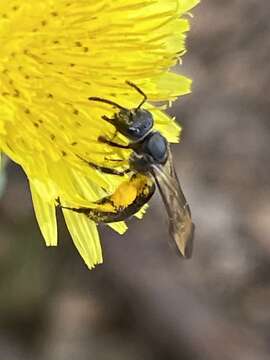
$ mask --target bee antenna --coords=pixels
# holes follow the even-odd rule
[[[143,100],[141,102],[137,107],[136,109],[140,109],[143,104],[147,101],[147,97],[145,93],[135,84],[127,80],[126,83],[133,88],[140,94],[143,96]]]
[[[97,97],[89,97],[88,100],[92,101],[101,102],[111,105],[121,110],[125,110],[127,109],[122,106],[110,100]]]

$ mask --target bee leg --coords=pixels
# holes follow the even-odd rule
[[[114,126],[115,126],[115,120],[110,118],[105,115],[104,116],[103,114],[102,119],[108,122]]]
[[[107,157],[105,155],[104,160],[107,161],[108,161],[114,164],[118,164],[115,166],[122,166],[127,165],[129,164],[129,160],[121,159],[122,158],[115,159],[111,159],[113,158]]]
[[[122,171],[118,171],[118,170],[101,166],[98,165],[94,163],[90,162],[89,161],[84,159],[77,155],[80,159],[86,163],[91,167],[103,173],[108,174],[122,176],[129,173],[133,170],[129,169],[126,169]]]
[[[81,213],[83,213],[87,215],[89,213],[89,209],[83,207],[79,208],[75,208],[71,207],[63,206],[60,201],[60,200],[59,196],[56,200],[57,206],[58,207],[62,209],[65,209],[70,210],[74,212]]]
[[[112,159],[108,157],[104,157],[104,160],[112,162],[119,162],[117,163],[123,162],[121,163],[126,162],[127,162],[127,160],[121,159]]]
[[[84,213],[82,214],[88,215],[89,211],[89,209],[87,208],[82,208],[84,207],[78,208],[68,207],[61,205],[58,206],[62,209],[63,209],[72,211],[78,213]]]
[[[104,137],[101,136],[100,138],[102,142],[107,143],[108,143],[108,141],[112,142],[116,137],[118,133],[118,131],[115,127],[115,130],[113,136],[108,140]],[[105,115],[101,117],[103,118],[102,119],[106,120],[108,122],[114,126],[115,126],[115,120],[114,118],[112,119],[108,117]],[[104,141],[105,140],[107,141]]]
[[[110,141],[112,141],[116,138],[118,131],[115,129],[114,133],[110,139]]]
[[[125,145],[119,144],[105,138],[106,137],[100,136],[98,139],[99,142],[105,143],[111,146],[123,149],[129,149],[131,148],[130,145]]]

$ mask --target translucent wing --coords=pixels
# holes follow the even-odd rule
[[[169,231],[181,255],[186,258],[190,258],[192,254],[194,230],[196,228],[192,222],[190,209],[182,190],[176,173],[173,164],[172,157],[169,147],[168,149],[168,160],[164,166],[158,165],[152,165],[152,169],[151,172],[154,178],[162,198],[169,217]]]

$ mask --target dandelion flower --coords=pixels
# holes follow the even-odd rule
[[[152,106],[154,101],[171,101],[190,91],[190,80],[169,70],[185,51],[185,34],[189,29],[189,23],[185,15],[199,0],[86,0],[71,1],[67,0],[9,0],[0,4],[0,36],[1,40],[0,73],[0,150],[24,169],[29,181],[36,217],[47,246],[57,246],[57,227],[55,210],[57,198],[75,207],[88,205],[109,194],[113,194],[123,181],[123,177],[104,174],[83,162],[81,157],[95,164],[113,166],[111,159],[120,155],[96,139],[100,136],[114,137],[115,128],[101,117],[106,115],[111,117],[116,110],[109,106],[91,102],[87,99],[92,96],[111,99],[129,108],[134,108],[140,101],[139,95],[126,84],[127,80],[134,82],[146,93],[150,102],[145,105],[154,115],[156,128],[172,142],[177,142],[179,135],[179,126],[157,107]],[[63,209],[65,220],[76,247],[89,268],[102,262],[102,254],[96,224],[83,215]],[[122,233],[127,229],[124,223],[110,224],[117,231]],[[128,165],[129,150],[122,151],[121,155]]]

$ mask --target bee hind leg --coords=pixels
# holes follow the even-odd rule
[[[88,209],[86,208],[80,207],[82,208],[75,208],[62,205],[60,201],[60,200],[59,196],[56,200],[57,207],[62,208],[60,209],[70,210],[74,212],[80,213],[84,213],[86,214],[88,213]]]

